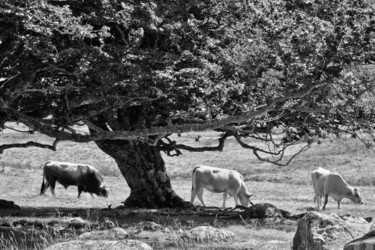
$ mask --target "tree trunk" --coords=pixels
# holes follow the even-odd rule
[[[138,141],[127,141],[123,140],[119,141],[113,140],[107,140],[103,141],[95,141],[99,148],[109,155],[114,158],[122,174],[125,178],[131,190],[130,196],[124,201],[124,207],[151,208],[178,207],[189,207],[191,204],[180,198],[174,191],[171,186],[170,180],[166,173],[165,165],[160,152],[157,148],[146,143]]]

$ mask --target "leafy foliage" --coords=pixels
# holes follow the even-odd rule
[[[182,149],[195,151],[222,150],[226,138],[233,135],[243,147],[251,149],[261,160],[272,161],[263,154],[278,156],[273,162],[280,165],[286,148],[304,142],[303,151],[317,138],[332,133],[336,134],[347,133],[357,136],[359,131],[371,132],[374,118],[372,105],[373,94],[374,30],[374,10],[372,1],[312,1],[308,0],[264,1],[163,1],[49,1],[43,0],[23,2],[6,0],[0,3],[0,84],[1,101],[0,108],[1,126],[10,121],[18,121],[59,140],[85,141],[106,139],[145,140],[172,155]],[[168,138],[169,134],[211,129],[224,132],[217,146],[198,148],[178,144]],[[247,137],[266,142],[267,148],[259,148],[243,141]],[[91,134],[81,134],[71,127],[77,123],[88,125]]]

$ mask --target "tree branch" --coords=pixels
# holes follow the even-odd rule
[[[161,140],[158,143],[158,148],[163,151],[169,156],[177,156],[182,154],[180,150],[180,149],[192,152],[216,151],[222,151],[224,147],[225,142],[228,137],[233,136],[233,132],[226,132],[218,139],[219,143],[217,146],[199,147],[194,147],[183,144],[176,144],[176,141],[173,141],[168,138],[167,137],[168,143],[165,142]],[[176,154],[171,154],[172,151],[176,151]]]
[[[58,143],[60,141],[56,139],[52,145],[44,144],[32,141],[31,141],[24,143],[18,143],[6,144],[0,145],[0,154],[2,154],[4,150],[14,148],[19,148],[36,147],[49,149],[55,151]]]
[[[25,130],[19,130],[8,126],[4,126],[4,128],[18,132],[23,133],[34,134],[35,131],[31,130],[23,131]]]
[[[301,97],[308,94],[314,89],[328,84],[328,83],[310,87],[304,91],[300,91],[293,94],[290,94],[283,98],[275,98],[273,102],[257,110],[246,112],[240,115],[228,117],[220,120],[198,124],[177,125],[161,127],[155,127],[133,130],[135,131],[105,131],[94,133],[96,134],[69,133],[65,131],[59,131],[56,126],[52,126],[34,118],[28,116],[16,110],[11,108],[11,111],[17,116],[19,121],[32,128],[32,129],[45,134],[51,137],[57,138],[61,140],[69,140],[77,142],[87,142],[97,140],[147,140],[150,136],[182,133],[187,132],[200,132],[222,128],[230,124],[239,124],[264,115],[271,111],[280,111],[284,109],[281,107],[276,107],[278,102],[290,98]],[[180,145],[188,150],[189,147]],[[218,150],[216,149],[207,149],[210,150]]]
[[[284,156],[286,149],[302,142],[306,142],[305,138],[283,146],[282,149],[275,151],[277,152],[272,152],[271,150],[267,151],[254,146],[252,146],[246,143],[241,140],[241,136],[237,135],[234,135],[237,141],[243,148],[250,149],[252,150],[254,154],[259,160],[270,163],[280,166],[286,166],[297,156],[301,153],[307,150],[311,145],[312,141],[311,139],[307,141],[307,143],[304,147],[300,148],[298,152],[292,155],[286,163],[280,163],[280,162],[284,157]],[[262,157],[259,153],[259,152],[273,156],[277,156],[279,157],[275,160],[271,160],[267,158]]]

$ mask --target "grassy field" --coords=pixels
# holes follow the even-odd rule
[[[365,205],[356,205],[347,200],[343,200],[341,210],[337,209],[336,203],[332,200],[328,203],[326,213],[335,212],[341,215],[349,213],[355,216],[371,217],[375,211],[375,200],[374,196],[375,172],[373,168],[373,161],[374,153],[364,148],[360,142],[353,140],[326,139],[320,144],[313,144],[310,150],[297,157],[288,167],[281,167],[258,161],[251,152],[240,147],[233,140],[229,139],[223,152],[190,153],[185,151],[181,157],[164,157],[168,173],[175,191],[186,200],[190,200],[191,180],[191,170],[199,164],[235,169],[243,174],[249,191],[254,194],[253,203],[268,202],[293,213],[301,213],[314,206],[310,172],[318,167],[322,167],[339,172],[351,185],[359,186]],[[23,207],[90,208],[104,208],[111,204],[113,208],[121,205],[129,193],[129,189],[116,166],[115,161],[98,149],[94,143],[80,144],[69,142],[61,142],[56,152],[35,148],[6,150],[0,157],[0,199],[12,200],[17,204]],[[77,191],[76,187],[70,187],[66,190],[58,184],[56,190],[57,199],[53,199],[49,191],[46,196],[39,196],[42,179],[42,168],[44,161],[53,160],[88,163],[98,168],[105,177],[110,193],[108,198],[99,198],[91,199],[90,195],[84,194],[81,199],[77,199]],[[295,225],[288,229],[280,230],[276,228],[264,228],[252,222],[221,226],[238,234],[238,247],[232,244],[233,249],[245,249],[249,247],[255,249],[290,249],[295,230]],[[194,139],[195,134],[185,134],[176,139],[189,144],[195,143],[200,146],[216,144],[217,133],[205,133],[197,144]],[[27,141],[32,139],[6,129],[0,138],[0,143]],[[222,200],[222,195],[205,193],[204,197],[207,205],[212,206],[221,206]],[[33,140],[46,143],[52,140],[36,133]],[[233,198],[228,197],[227,206],[234,206]],[[247,246],[244,248],[242,242]]]

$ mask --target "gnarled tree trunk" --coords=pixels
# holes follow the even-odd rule
[[[157,148],[140,141],[123,141],[108,140],[104,141],[95,141],[99,148],[109,155],[114,158],[122,174],[125,178],[131,190],[130,196],[124,201],[124,207],[150,208],[179,207],[186,207],[190,206],[190,203],[183,200],[175,193],[171,186],[170,180],[166,173],[165,165],[160,152]]]

